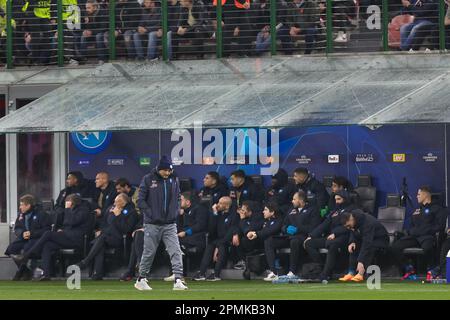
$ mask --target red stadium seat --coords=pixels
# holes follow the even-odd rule
[[[389,47],[394,48],[400,48],[400,29],[402,25],[408,24],[413,22],[414,20],[414,16],[406,14],[402,15],[400,15],[393,18],[389,24],[388,27],[388,41]]]

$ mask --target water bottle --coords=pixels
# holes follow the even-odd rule
[[[432,279],[431,282],[433,284],[442,284],[446,283],[446,279]]]
[[[449,250],[446,257],[446,281],[448,285],[450,282],[450,250]]]

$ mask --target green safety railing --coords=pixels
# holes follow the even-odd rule
[[[13,37],[13,26],[11,18],[13,15],[12,0],[6,0],[6,64],[7,68],[13,68],[13,58],[14,54]],[[63,5],[62,0],[57,0],[57,58],[58,66],[64,66],[64,36]],[[109,39],[109,44],[108,48],[110,60],[116,60],[116,39],[115,35],[116,21],[116,0],[109,0],[109,27],[108,31]],[[326,44],[325,51],[327,55],[333,53],[334,49],[333,32],[333,0],[326,0],[326,23],[325,42]],[[271,55],[277,55],[277,0],[269,0],[270,14],[270,35],[271,39],[270,50]],[[223,58],[223,35],[222,24],[223,8],[221,0],[217,0],[216,11],[216,58]],[[382,0],[381,17],[382,51],[389,51],[388,31],[388,27],[390,19],[389,12],[389,0]],[[162,28],[163,32],[162,41],[162,54],[164,62],[169,59],[168,47],[168,0],[161,0],[162,18]],[[445,20],[446,9],[445,0],[439,0],[439,51],[445,52],[446,39]]]

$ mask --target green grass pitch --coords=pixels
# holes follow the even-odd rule
[[[423,284],[419,282],[407,282],[403,283],[391,281],[382,282],[381,290],[368,290],[365,283],[341,283],[331,282],[327,285],[315,283],[293,284],[272,284],[257,280],[249,281],[224,280],[219,282],[188,282],[189,290],[181,292],[172,290],[172,283],[154,280],[149,282],[154,291],[144,292],[137,291],[133,286],[133,282],[122,282],[109,280],[99,281],[83,280],[81,284],[81,290],[68,290],[65,281],[37,282],[22,282],[0,281],[0,300],[35,299],[57,299],[70,300],[74,299],[117,300],[134,299],[162,300],[195,299],[205,300],[236,299],[264,300],[285,299],[289,300],[298,299],[316,299],[320,300],[329,299],[341,299],[345,300],[362,299],[382,300],[391,299],[409,300],[420,299],[441,299],[450,300],[450,285],[442,284]]]

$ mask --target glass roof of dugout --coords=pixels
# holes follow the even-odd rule
[[[191,128],[200,122],[203,127],[278,127],[351,124],[374,125],[401,123],[439,123],[450,122],[450,55],[426,54],[409,54],[405,55],[373,55],[314,57],[297,56],[285,57],[182,61],[138,63],[134,62],[108,63],[91,70],[85,70],[64,85],[0,120],[0,133],[23,132],[47,132],[166,129]]]

